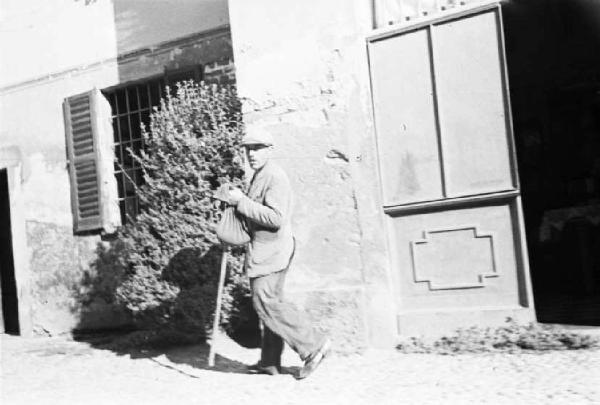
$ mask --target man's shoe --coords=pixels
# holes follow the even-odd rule
[[[248,371],[257,374],[279,375],[280,371],[279,366],[273,365],[267,366],[263,366],[260,361],[258,363],[251,365],[247,367]]]
[[[312,355],[305,361],[305,365],[301,368],[295,378],[299,380],[305,378],[312,374],[321,363],[324,358],[328,355],[331,348],[331,343],[329,339],[327,339],[322,346],[317,352]]]

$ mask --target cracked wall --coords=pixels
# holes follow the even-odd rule
[[[276,146],[275,158],[284,168],[290,177],[295,193],[294,227],[299,248],[290,273],[287,289],[311,313],[316,313],[322,327],[332,332],[345,347],[388,346],[392,344],[394,327],[391,294],[389,290],[386,244],[378,184],[373,123],[371,113],[365,38],[371,27],[370,2],[333,0],[325,2],[314,0],[283,5],[274,0],[262,0],[248,4],[242,0],[232,0],[229,5],[238,90],[243,102],[245,124],[263,126],[274,134]]]

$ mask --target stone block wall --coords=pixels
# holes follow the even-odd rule
[[[203,78],[205,82],[209,83],[220,84],[234,84],[236,80],[235,75],[235,67],[234,62],[232,57],[226,57],[219,60],[212,62],[208,64],[204,65],[203,74],[204,74]]]

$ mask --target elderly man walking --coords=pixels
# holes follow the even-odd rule
[[[295,245],[291,222],[293,197],[290,183],[286,173],[271,158],[273,143],[271,134],[261,129],[251,129],[242,140],[249,165],[254,172],[247,195],[237,188],[230,189],[228,193],[229,204],[236,206],[236,211],[246,218],[251,238],[247,251],[245,265],[250,282],[253,305],[263,325],[263,332],[260,362],[250,368],[256,371],[273,375],[280,371],[284,340],[300,357],[305,363],[296,376],[299,380],[305,378],[317,368],[330,349],[330,341],[315,330],[303,313],[283,298],[283,287],[286,274],[294,255]]]

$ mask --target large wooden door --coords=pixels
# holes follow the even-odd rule
[[[475,324],[498,324],[508,316],[521,320],[533,320],[534,316],[523,231],[523,222],[513,142],[500,10],[497,4],[488,5],[456,12],[373,36],[368,43],[373,103],[377,137],[383,206],[387,219],[399,330],[401,334],[429,333]]]

